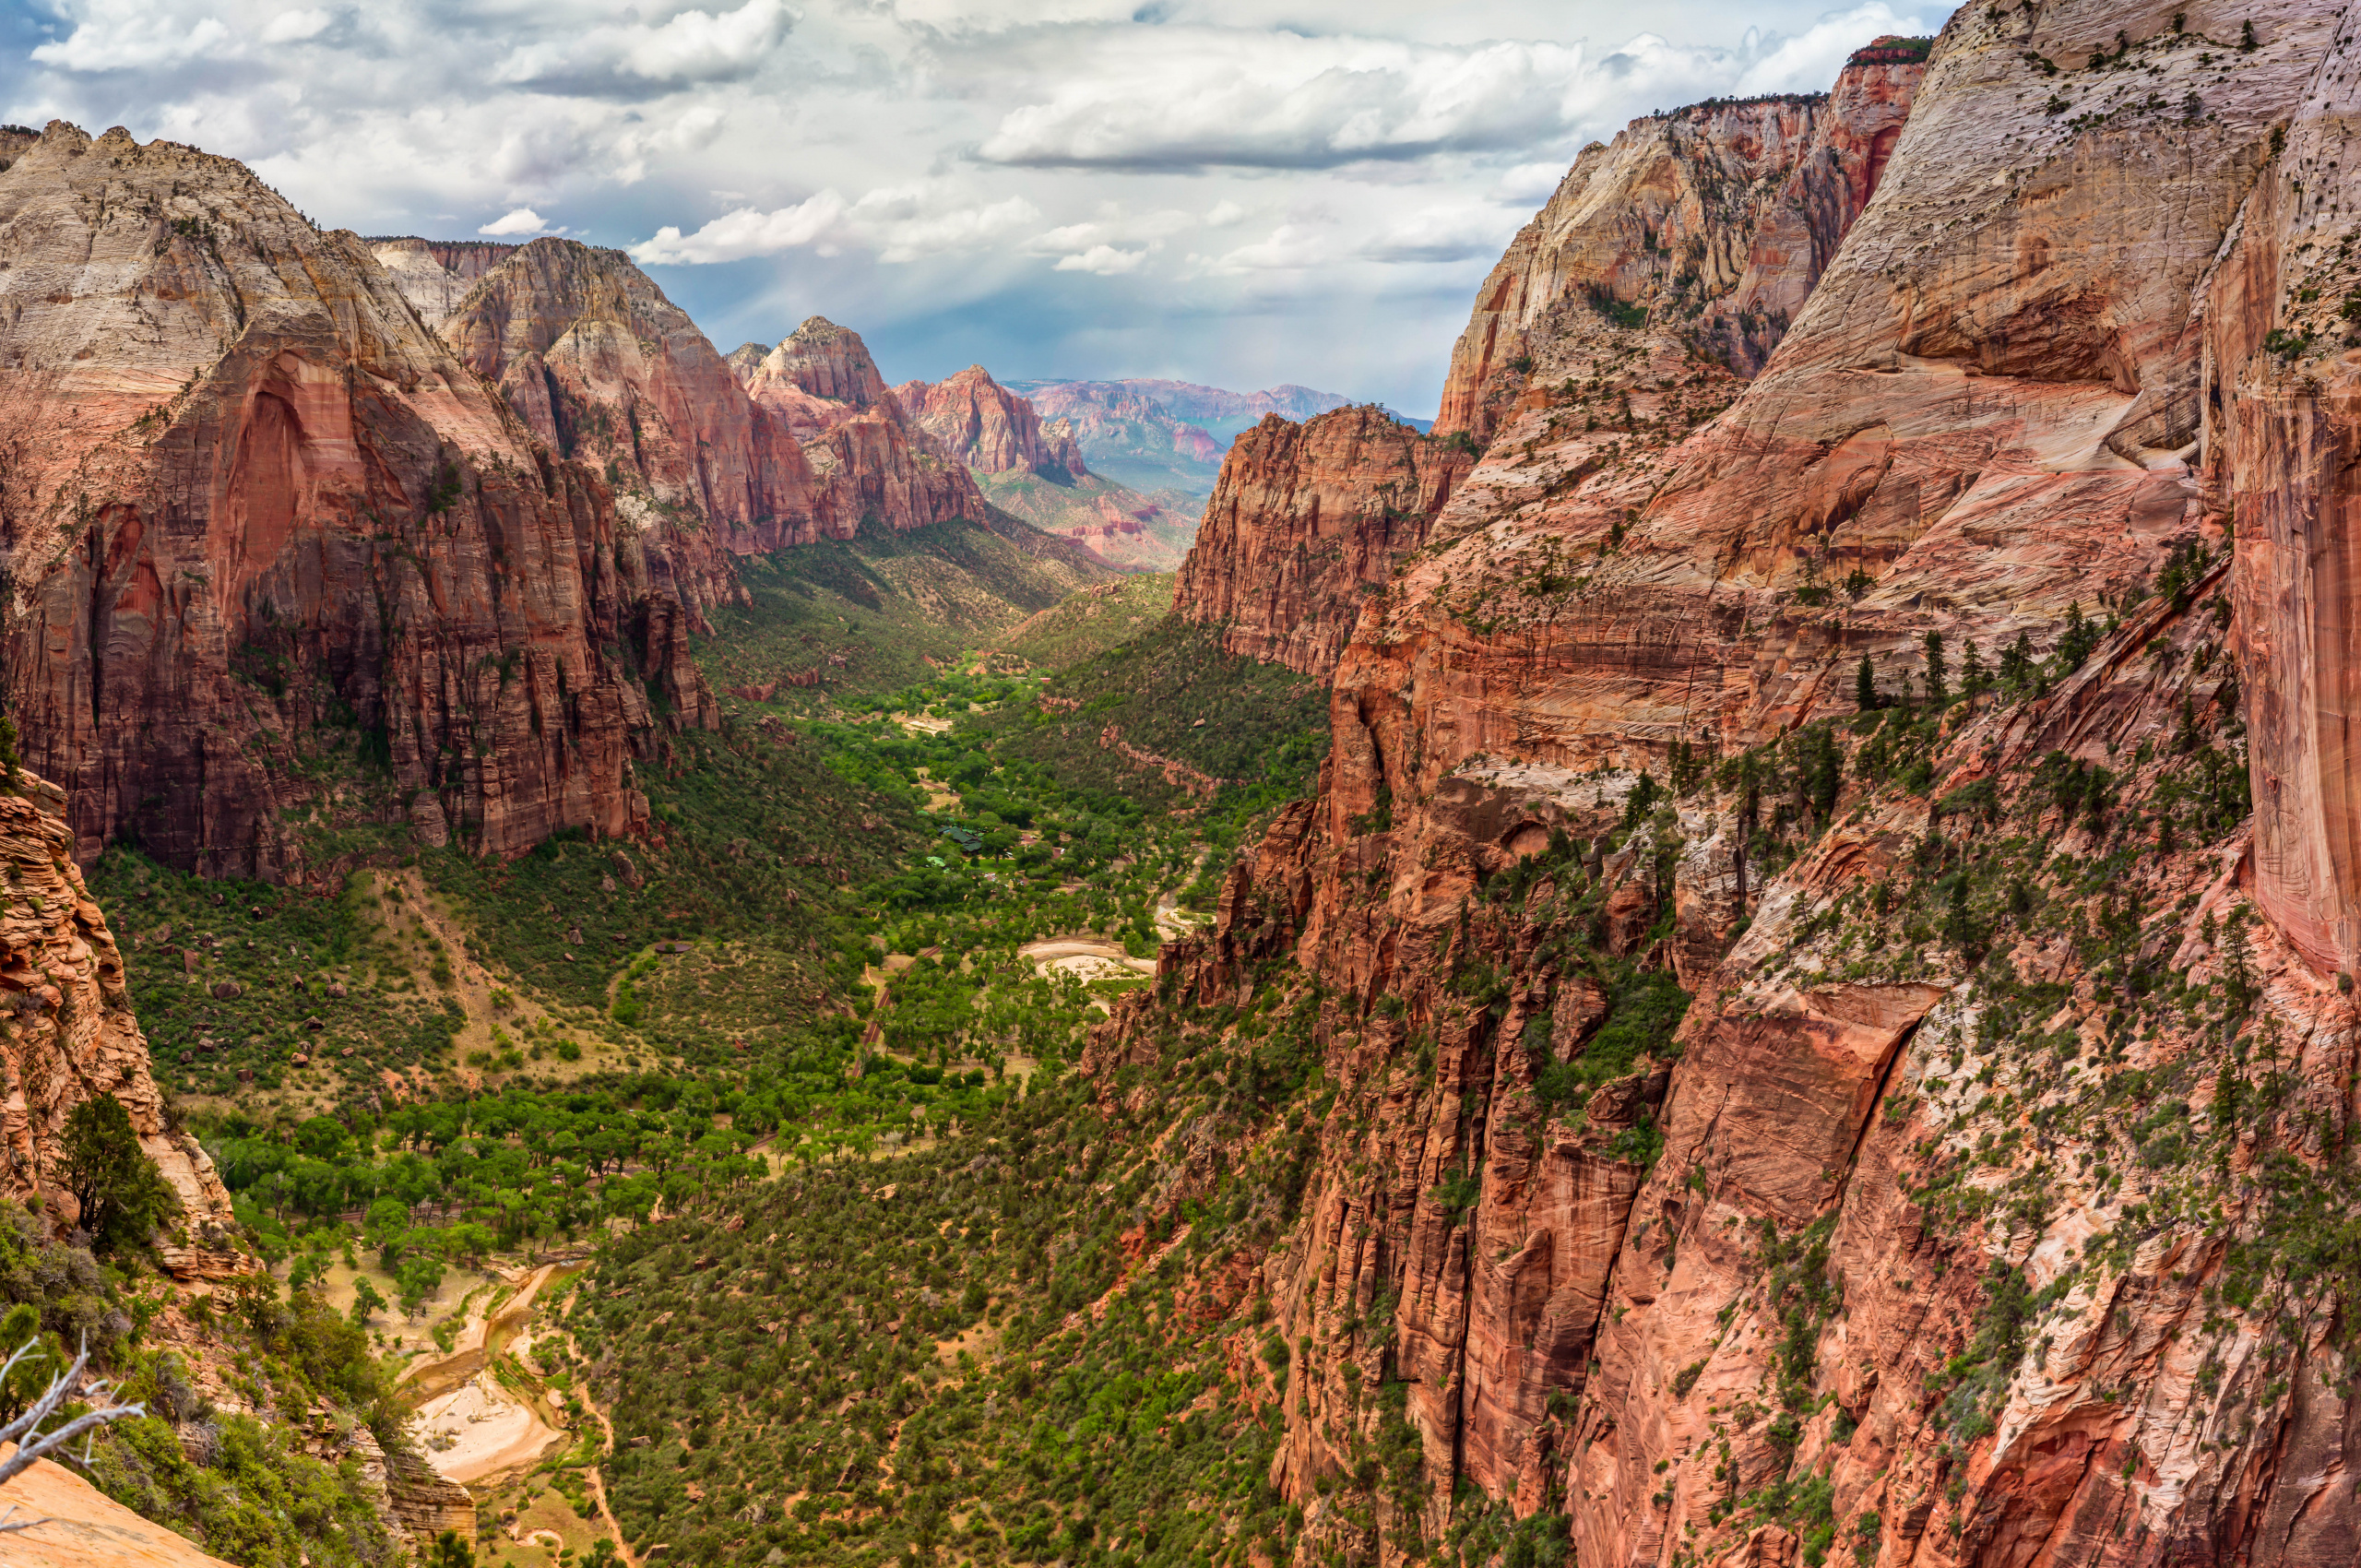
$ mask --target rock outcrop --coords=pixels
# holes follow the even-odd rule
[[[1235,443],[1176,586],[1175,608],[1189,620],[1224,626],[1227,648],[1325,679],[1334,669],[1367,593],[1381,588],[1401,559],[1425,542],[1427,528],[1473,467],[1473,457],[1459,446],[1421,434],[1375,407],[1338,409],[1297,426],[1273,413]]]
[[[606,473],[623,506],[644,528],[662,517],[711,525],[739,554],[850,532],[801,446],[781,420],[749,399],[731,369],[688,317],[622,253],[547,237],[521,247],[483,276],[438,328],[467,368],[494,386],[533,433],[557,456],[584,462]]]
[[[1435,430],[1488,443],[1525,386],[1552,378],[1536,342],[1567,335],[1571,319],[1678,322],[1740,374],[1761,368],[1878,185],[1907,115],[1924,66],[1904,51],[1869,49],[1846,65],[1831,94],[1718,101],[1634,120],[1610,145],[1590,144],[1535,220],[1520,232],[1481,288],[1470,323],[1454,346]]]
[[[163,1097],[151,1075],[148,1044],[131,1007],[123,958],[103,913],[89,896],[74,857],[75,836],[58,814],[65,797],[47,781],[19,771],[18,792],[0,792],[0,872],[8,892],[0,918],[0,980],[12,1002],[0,1027],[0,1194],[39,1212],[65,1233],[81,1218],[76,1198],[59,1181],[65,1125],[76,1106],[107,1095],[123,1104],[141,1142],[179,1197],[183,1214],[159,1246],[166,1265],[182,1279],[221,1278],[259,1266],[242,1253],[229,1194],[201,1146],[168,1124]]]
[[[1327,1104],[1300,1221],[1252,1259],[1273,1320],[1240,1336],[1284,1352],[1287,1440],[1271,1478],[1306,1514],[1295,1560],[1417,1561],[1440,1539],[1522,1560],[1703,1567],[2345,1563],[2361,1541],[2350,1373],[2361,1277],[2339,1226],[2355,1204],[2355,776],[2345,744],[2355,229],[2343,162],[2360,41],[2342,6],[2294,0],[2261,8],[2057,5],[1961,10],[1907,91],[1869,96],[1902,130],[1856,129],[1798,214],[1756,208],[1723,286],[1809,290],[1767,362],[1701,365],[1691,319],[1484,302],[1534,374],[1496,402],[1455,367],[1461,420],[1494,419],[1486,455],[1370,587],[1288,614],[1347,623],[1320,799],[1286,809],[1228,880],[1208,937],[1168,948],[1157,994],[1126,1001],[1085,1061],[1116,1114],[1144,1104],[1127,1086],[1193,1028],[1250,1048],[1278,1005],[1312,1010]],[[1181,607],[1267,638],[1286,621],[1240,611],[1325,501],[1275,504],[1253,528],[1209,516]],[[1287,493],[1256,432],[1232,454],[1224,493]],[[1857,212],[1832,256],[1792,269],[1816,201]],[[1660,185],[1634,182],[1634,237],[1677,221]],[[1745,165],[1766,192],[1797,175],[1794,158]],[[1783,224],[1790,265],[1754,264]],[[1531,236],[1515,278],[1545,276]]]
[[[400,821],[430,813],[482,852],[509,853],[569,825],[622,834],[645,814],[631,762],[662,742],[647,692],[663,692],[678,722],[708,722],[715,707],[674,630],[683,617],[599,475],[555,458],[420,319],[362,240],[317,231],[241,165],[183,147],[53,124],[0,178],[0,422],[10,442],[0,507],[12,589],[6,639],[6,682],[30,764],[66,789],[78,856],[130,834],[158,857],[210,873],[299,880],[337,868],[314,863],[295,808],[328,805],[327,818]]]
[[[234,1568],[179,1535],[118,1503],[66,1467],[42,1458],[9,1483],[1,1497],[20,1511],[19,1518],[45,1523],[7,1537],[7,1560],[14,1568]],[[13,1453],[13,1445],[0,1444],[0,1454]]]
[[[439,241],[409,236],[368,238],[364,242],[428,327],[440,328],[481,278],[506,261],[519,247],[514,244],[485,241]]]
[[[1084,478],[1087,471],[1071,423],[1057,420],[1045,426],[1030,402],[997,384],[981,365],[972,365],[938,384],[910,381],[895,386],[893,394],[908,420],[931,435],[942,449],[974,470],[988,473],[1026,471],[1060,481]]]

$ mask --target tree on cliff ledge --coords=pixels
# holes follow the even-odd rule
[[[60,1176],[79,1205],[79,1226],[91,1236],[95,1249],[111,1252],[144,1244],[158,1228],[178,1214],[179,1201],[159,1169],[141,1147],[125,1109],[111,1095],[100,1095],[77,1106],[69,1115],[65,1131]]]

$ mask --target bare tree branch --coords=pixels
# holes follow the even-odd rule
[[[67,1446],[73,1440],[113,1420],[145,1416],[144,1403],[123,1406],[107,1405],[108,1386],[104,1380],[94,1382],[89,1391],[99,1405],[53,1431],[42,1432],[38,1430],[78,1384],[89,1360],[86,1338],[73,1364],[52,1381],[42,1396],[17,1418],[0,1428],[0,1443],[16,1443],[16,1452],[0,1460],[0,1486],[53,1452],[67,1461],[86,1465],[90,1457],[88,1442],[78,1457]],[[27,1356],[41,1353],[38,1333],[0,1365],[0,1382]],[[50,1521],[43,1519],[14,1521],[15,1504],[0,1515],[0,1533],[21,1531]]]

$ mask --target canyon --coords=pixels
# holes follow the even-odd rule
[[[2361,874],[2347,710],[2361,219],[2343,213],[2361,22],[2324,0],[2171,5],[2029,0],[1857,51],[1824,94],[1715,101],[1642,118],[1580,156],[1475,295],[1431,431],[1293,386],[1223,403],[1173,383],[886,382],[858,335],[824,318],[723,356],[623,254],[551,238],[515,247],[319,233],[230,162],[59,125],[0,147],[0,330],[9,702],[35,774],[0,800],[4,1191],[70,1229],[54,1175],[63,1117],[112,1093],[184,1207],[158,1259],[192,1293],[253,1276],[221,1172],[172,1123],[83,861],[131,837],[160,863],[330,891],[354,862],[312,853],[303,820],[393,823],[517,877],[465,883],[485,908],[549,925],[557,974],[612,941],[565,1030],[668,1063],[651,1164],[743,1125],[778,1142],[713,1193],[600,1221],[597,1287],[548,1304],[549,1386],[578,1396],[633,1553],[838,1560],[871,1528],[921,1559],[1610,1568],[2047,1568],[2355,1562]],[[1023,535],[1097,586],[1011,631],[1075,647],[1050,678],[960,649],[931,683],[872,691],[789,734],[779,676],[708,690],[765,574],[801,550],[870,592],[837,546],[943,529],[1089,530],[1109,550],[1166,526],[1086,445],[1151,431],[1132,458],[1221,464],[1157,627],[1073,540]],[[775,952],[719,951],[689,892],[653,926],[634,898],[671,856],[781,928]],[[411,1535],[472,1522],[472,1504],[374,1455],[372,1485]],[[1312,790],[1238,777],[1288,754],[1316,698],[1327,739]],[[901,1084],[919,1095],[837,1142],[813,1105]],[[702,765],[819,834],[710,807]],[[1130,960],[1060,992],[1032,960],[1083,947]],[[693,1030],[639,1035],[640,987],[697,1013]],[[1147,781],[1120,802],[1068,776],[1129,767]],[[1029,885],[1090,934],[1044,935]],[[1201,764],[1232,726],[1263,754]],[[1070,1062],[1036,1016],[1087,1028]],[[1253,417],[1223,449],[1192,422]]]

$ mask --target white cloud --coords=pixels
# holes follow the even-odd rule
[[[877,247],[880,260],[896,264],[943,252],[973,249],[1040,220],[1040,210],[1026,197],[1013,196],[990,204],[941,206],[947,193],[939,187],[906,186],[872,190],[856,202],[851,217],[854,228]]]
[[[1386,39],[1252,34],[1228,30],[1157,29],[1152,38],[1121,37],[1054,89],[1046,101],[1010,111],[979,149],[985,160],[1014,164],[1121,168],[1196,168],[1219,165],[1314,169],[1362,159],[1516,143],[1553,134],[1562,120],[1566,84],[1583,74],[1584,49],[1553,43],[1494,42],[1461,47],[1418,46]]]
[[[1554,160],[1521,163],[1502,172],[1487,193],[1489,199],[1506,206],[1531,208],[1547,201],[1555,192],[1567,172],[1568,163]]]
[[[478,227],[477,232],[483,235],[500,237],[540,234],[547,228],[546,220],[529,208],[516,208],[496,220]]]
[[[570,36],[540,41],[513,50],[494,71],[494,80],[516,84],[584,83],[604,77],[674,85],[731,78],[748,74],[784,37],[794,20],[781,0],[747,0],[740,8],[717,15],[701,9],[685,10],[656,27],[635,21],[593,27]]]
[[[1453,206],[1427,208],[1360,246],[1359,254],[1369,259],[1389,263],[1435,263],[1498,257],[1515,225],[1513,219],[1505,223],[1498,208],[1479,209]]]
[[[271,44],[302,42],[315,38],[328,28],[333,18],[326,10],[316,8],[284,10],[265,25],[259,35],[263,42]]]
[[[1332,236],[1325,236],[1301,224],[1281,224],[1264,240],[1234,249],[1215,262],[1216,272],[1296,270],[1322,266],[1336,258],[1337,247]]]
[[[189,18],[175,17],[168,7],[147,4],[142,0],[98,0],[85,8],[73,31],[64,39],[38,45],[29,53],[31,60],[76,74],[168,67],[232,52],[235,39],[231,28],[217,17],[206,15]]]
[[[1118,276],[1137,270],[1146,255],[1145,250],[1125,251],[1099,243],[1080,253],[1062,256],[1053,266],[1055,271],[1083,271],[1103,276]]]
[[[1206,212],[1203,220],[1207,227],[1227,227],[1242,220],[1247,214],[1247,209],[1235,200],[1224,198]]]
[[[632,257],[644,264],[707,264],[731,261],[818,244],[836,233],[848,208],[841,196],[832,189],[823,191],[794,206],[765,213],[750,207],[738,208],[712,220],[685,238],[678,227],[660,228],[653,239],[630,248]]]
[[[1848,54],[1875,36],[1885,33],[1913,34],[1934,30],[1926,18],[1897,13],[1880,0],[1871,0],[1846,12],[1826,15],[1801,34],[1779,41],[1750,66],[1739,79],[1737,91],[1743,94],[1824,90],[1834,79]]]

